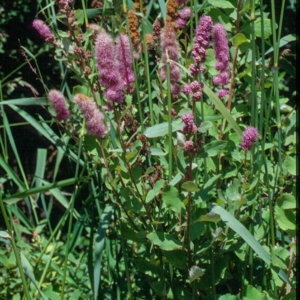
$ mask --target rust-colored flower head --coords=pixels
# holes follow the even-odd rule
[[[177,0],[168,0],[166,4],[166,13],[167,15],[166,22],[175,22],[178,17],[178,11],[177,13],[178,8],[178,4]]]
[[[139,28],[139,22],[137,17],[134,11],[133,10],[129,10],[127,14],[129,28],[131,40],[134,48],[137,52],[139,44],[139,38],[140,36],[138,28]]]

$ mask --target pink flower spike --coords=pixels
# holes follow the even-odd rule
[[[166,67],[168,57],[171,61],[170,62],[170,76],[172,95],[175,99],[179,95],[180,89],[178,84],[181,78],[180,67],[176,64],[179,60],[180,55],[179,46],[176,33],[172,23],[166,22],[164,27],[161,33],[161,44],[162,54],[161,61],[163,66],[160,71],[160,75],[163,80],[166,80],[167,76]]]
[[[115,58],[115,46],[114,42],[111,37],[104,29],[98,34],[96,39],[95,46],[96,65],[98,69],[99,75],[99,81],[105,88],[105,94],[108,100],[115,102],[122,103],[124,100],[123,83],[120,77],[119,68],[118,64]]]
[[[220,71],[220,74],[215,77],[214,80],[215,85],[221,85],[223,86],[228,84],[229,82],[229,59],[230,59],[228,43],[227,33],[222,24],[218,23],[214,25],[213,32],[213,41],[214,45],[215,57],[217,62],[215,66],[216,70]]]
[[[55,41],[55,38],[50,28],[47,24],[45,24],[43,20],[37,19],[35,19],[32,23],[32,27],[35,29],[42,39],[43,39],[47,42],[51,42],[50,43]]]
[[[253,144],[257,138],[259,134],[258,133],[257,129],[254,127],[250,126],[246,128],[246,129],[243,133],[243,138],[241,144],[242,149],[245,151],[249,150],[252,148]]]
[[[82,94],[76,94],[74,97],[74,101],[78,106],[80,110],[86,119],[86,124],[87,132],[90,134],[94,134],[98,136],[100,138],[105,138],[108,132],[108,130],[104,123],[104,115],[100,111],[94,101],[88,97]]]
[[[56,113],[56,117],[58,121],[66,121],[70,115],[70,113],[66,105],[66,100],[64,96],[60,91],[54,90],[50,90],[48,96],[49,99],[52,104],[54,109]]]
[[[116,39],[116,57],[118,61],[119,69],[120,74],[123,81],[123,84],[126,88],[129,93],[133,93],[134,89],[131,84],[135,81],[134,73],[132,69],[132,58],[131,54],[129,37],[127,35],[123,34],[122,35],[118,35]]]

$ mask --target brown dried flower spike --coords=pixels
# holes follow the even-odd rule
[[[138,29],[139,25],[138,19],[133,10],[129,10],[127,14],[129,27],[131,40],[133,45],[135,49],[137,49],[139,42],[139,33]]]
[[[175,22],[175,21],[178,17],[178,11],[177,13],[178,8],[178,4],[177,0],[168,0],[166,4],[166,12],[167,16],[166,21],[169,22]]]

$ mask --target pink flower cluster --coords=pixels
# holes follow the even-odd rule
[[[95,51],[96,61],[100,77],[99,82],[104,85],[105,89],[105,94],[106,98],[113,102],[121,103],[124,101],[123,84],[120,79],[120,75],[118,70],[118,66],[117,62],[115,58],[115,47],[114,42],[109,34],[103,29],[97,36],[95,44]]]
[[[206,59],[206,57],[208,54],[207,50],[209,46],[210,38],[212,27],[212,21],[211,17],[207,16],[203,16],[200,20],[198,27],[197,27],[195,36],[194,40],[194,44],[192,50],[192,54],[193,58],[196,63],[197,64],[191,64],[190,66],[191,76],[196,77],[199,72],[203,73],[205,69],[203,65],[200,68],[200,63],[203,63]]]
[[[131,84],[135,81],[134,73],[132,69],[132,59],[130,47],[130,43],[128,35],[122,34],[123,35],[118,35],[116,39],[116,57],[118,58],[119,70],[120,75],[123,81],[123,84],[129,93],[131,93],[135,90]]]
[[[219,90],[218,95],[221,98],[225,97],[228,94],[229,90],[224,88],[224,85],[227,85],[229,82],[229,57],[230,59],[229,52],[227,33],[221,23],[216,23],[213,29],[213,41],[214,45],[215,57],[217,61],[215,69],[220,72],[217,76],[215,76],[213,80],[215,85],[221,85],[223,88]]]
[[[132,63],[129,39],[126,35],[121,35],[117,37],[117,42],[116,46],[110,35],[103,29],[97,36],[95,44],[95,50],[96,62],[99,73],[99,81],[105,88],[105,95],[108,100],[119,103],[123,103],[124,99],[124,88],[126,88],[128,92],[132,93],[133,91],[131,84],[134,80],[134,74],[132,70]]]
[[[56,113],[56,117],[58,121],[66,121],[70,115],[70,113],[66,105],[66,100],[64,96],[60,91],[56,90],[50,90],[48,96],[49,99]]]
[[[190,134],[195,134],[197,131],[197,127],[194,123],[194,115],[192,113],[182,114],[181,118],[184,124],[182,131],[185,133]]]
[[[257,129],[254,127],[250,126],[246,128],[246,129],[243,133],[243,138],[241,144],[242,149],[245,151],[249,150],[252,148],[253,144],[257,138],[259,134],[258,133]]]
[[[191,11],[190,7],[184,7],[179,14],[179,16],[175,22],[179,28],[184,28],[186,25],[188,20],[190,19],[191,15]]]
[[[87,132],[90,134],[94,134],[101,138],[105,138],[107,134],[108,130],[105,125],[104,122],[104,116],[100,110],[98,108],[95,102],[93,101],[88,97],[82,94],[76,94],[74,97],[74,101],[78,106],[80,110],[86,119],[86,124]]]
[[[166,68],[167,58],[171,59],[170,64],[170,72],[171,90],[172,96],[176,98],[180,92],[180,87],[178,84],[181,78],[180,67],[176,64],[179,60],[180,55],[178,42],[177,37],[173,24],[169,22],[166,22],[164,27],[161,33],[161,42],[162,56],[161,60],[163,64],[160,73],[162,79],[166,81],[167,75]]]
[[[186,95],[192,94],[193,96],[193,100],[196,101],[200,101],[200,100],[202,96],[203,87],[203,83],[201,83],[195,80],[194,82],[188,83],[184,86],[183,91]]]
[[[39,19],[35,19],[32,23],[32,27],[36,30],[40,37],[47,42],[51,43],[55,42],[55,37],[52,33],[51,29],[50,28],[44,21]]]

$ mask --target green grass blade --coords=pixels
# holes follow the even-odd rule
[[[114,211],[114,207],[111,205],[107,205],[104,209],[102,213],[101,218],[99,222],[97,234],[96,233],[95,239],[94,260],[95,258],[94,265],[94,299],[97,299],[98,292],[100,284],[101,272],[101,263],[103,250],[105,249],[105,239],[106,235],[105,233],[109,225],[112,216]]]
[[[25,190],[25,187],[23,183],[20,179],[16,174],[15,172],[4,159],[0,154],[0,166],[4,169],[7,174],[19,188],[21,191]]]
[[[39,105],[48,105],[47,98],[43,97],[39,97],[41,98],[26,98],[14,99],[6,100],[1,102],[2,105],[20,105],[24,106]]]
[[[218,214],[220,217],[226,224],[229,227],[241,236],[243,239],[256,253],[267,265],[271,266],[271,260],[269,255],[266,251],[261,245],[254,237],[246,228],[243,224],[240,223],[237,219],[224,209],[221,207],[217,205],[216,205],[212,208],[211,212]],[[281,270],[279,270],[278,274],[286,283],[290,284],[288,279],[285,273]]]
[[[68,179],[57,182],[45,184],[42,186],[37,187],[29,189],[13,195],[3,200],[6,204],[10,205],[19,201],[26,197],[37,194],[37,193],[41,193],[55,189],[57,189],[65,186],[72,185],[76,182],[75,178],[72,178]],[[47,181],[43,181],[44,184]],[[66,203],[62,205],[66,206]]]
[[[220,112],[229,124],[235,131],[239,136],[242,136],[242,131],[235,120],[234,120],[232,116],[228,111],[227,109],[221,101],[209,87],[204,83],[204,92],[216,107]]]

